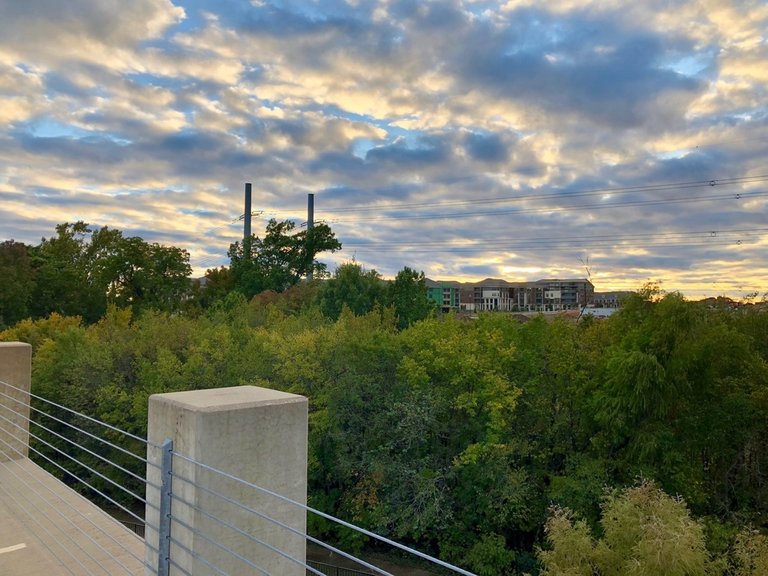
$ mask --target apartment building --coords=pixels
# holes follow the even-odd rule
[[[594,287],[588,279],[544,279],[531,282],[508,282],[504,280],[488,278],[478,283],[473,286],[475,310],[480,311],[490,310],[507,311],[555,311],[575,309],[591,304],[594,297]]]
[[[594,295],[594,300],[593,302],[596,307],[611,308],[618,308],[621,304],[622,300],[629,296],[633,292],[625,291],[615,291],[613,292],[596,292]]]
[[[445,313],[458,310],[460,306],[460,298],[461,288],[459,283],[447,281],[440,282],[428,279],[424,280],[427,288],[427,297],[436,304],[441,311]]]

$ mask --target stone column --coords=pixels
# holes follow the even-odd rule
[[[151,464],[160,462],[160,450],[154,447],[170,437],[174,444],[174,452],[301,503],[306,504],[308,399],[296,395],[250,386],[152,395],[149,401],[147,480],[152,484],[160,486],[160,470]],[[258,542],[264,542],[303,563],[306,557],[306,514],[304,510],[198,465],[182,457],[173,456],[173,497],[171,507],[171,574],[210,574],[251,575],[260,573],[235,555],[242,556],[269,574],[303,576],[307,570]],[[159,513],[154,507],[159,504],[159,490],[147,484],[146,543],[157,548]],[[291,527],[302,535],[297,535],[243,508],[247,507]],[[148,545],[146,557],[149,566],[157,566],[157,555]]]
[[[31,374],[31,363],[32,349],[30,344],[15,342],[0,342],[0,461],[5,461],[26,458],[28,454]]]

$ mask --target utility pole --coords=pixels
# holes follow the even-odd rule
[[[244,219],[244,230],[243,245],[244,255],[247,260],[250,260],[251,256],[251,238],[252,234],[251,229],[252,195],[252,183],[245,183],[245,196]]]
[[[307,240],[311,235],[311,231],[314,226],[314,194],[310,193],[308,195],[307,218]],[[313,258],[310,262],[310,266],[306,276],[307,282],[312,282],[313,278]]]

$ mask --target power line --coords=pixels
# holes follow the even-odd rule
[[[396,203],[351,207],[329,208],[330,213],[350,214],[384,210],[393,211],[480,205],[515,202],[534,201],[538,202],[550,199],[565,200],[598,196],[648,193],[752,184],[768,180],[768,174],[750,176],[635,186],[594,188],[568,193],[556,192],[441,202]],[[539,213],[566,214],[577,211],[632,207],[671,205],[684,203],[721,202],[749,200],[768,196],[768,190],[738,192],[724,192],[716,194],[700,194],[669,198],[631,199],[618,201],[555,206],[547,206],[421,214],[380,215],[346,219],[330,219],[333,224],[365,223],[392,220],[423,220],[456,219],[491,216]],[[511,241],[479,241],[474,237],[466,243],[422,242],[410,251],[422,252],[434,245],[456,252],[466,252],[489,246],[526,247],[557,247],[568,241],[569,245],[590,243],[594,246],[618,243],[631,240],[645,240],[645,245],[666,246],[724,245],[734,243],[726,241],[726,235],[760,233],[763,229],[745,229],[736,231],[702,231],[637,235],[546,238]],[[343,244],[349,247],[387,247],[409,246],[409,242],[394,241],[377,243],[349,241]],[[222,257],[209,256],[198,262],[197,267],[219,266]],[[709,234],[713,236],[698,241],[682,240],[679,236]],[[241,220],[241,216],[213,230],[227,227]],[[258,212],[274,214],[279,211],[266,209]],[[744,239],[737,239],[736,244],[742,243]]]
[[[589,189],[573,192],[549,192],[541,194],[530,194],[438,202],[402,203],[394,203],[347,207],[330,208],[329,210],[335,213],[348,213],[390,210],[406,210],[426,208],[437,208],[453,206],[489,204],[527,200],[540,200],[550,198],[560,199],[610,194],[619,194],[662,191],[754,183],[768,180],[768,175],[758,175],[754,176],[679,182],[675,183],[620,187],[610,187]]]
[[[631,248],[635,249],[652,248],[690,247],[707,246],[711,247],[722,246],[748,246],[756,243],[740,240],[722,241],[704,242],[700,241],[676,242],[670,241],[623,246],[610,242],[557,242],[536,245],[511,243],[505,246],[494,247],[495,250],[519,251],[564,248],[589,248],[593,249],[600,248]],[[465,253],[469,254],[477,252],[480,247],[464,248],[459,247],[442,249],[435,247],[416,247],[401,250],[410,254],[421,253]],[[354,247],[355,253],[381,253],[381,248],[373,245],[369,247]]]
[[[538,237],[521,239],[485,240],[475,238],[463,243],[439,241],[421,241],[417,244],[412,241],[376,241],[372,242],[360,241],[346,241],[342,243],[346,247],[369,247],[379,249],[389,247],[417,247],[444,248],[448,250],[461,249],[474,250],[481,249],[491,246],[529,245],[533,246],[566,243],[617,243],[633,241],[654,240],[667,242],[680,241],[699,242],[709,244],[716,240],[726,240],[732,236],[736,236],[736,242],[740,238],[749,237],[760,234],[768,233],[768,228],[743,228],[730,230],[718,230],[714,229],[673,232],[650,233],[618,235],[609,234],[548,237]],[[734,238],[727,242],[732,243]]]
[[[380,216],[363,218],[351,220],[330,220],[334,223],[342,223],[371,222],[391,220],[424,220],[447,219],[458,219],[479,216],[491,216],[532,213],[547,213],[551,212],[564,213],[593,209],[608,209],[632,206],[650,206],[685,203],[694,203],[733,200],[740,200],[764,197],[768,196],[768,191],[763,191],[754,192],[732,193],[707,196],[691,196],[671,199],[639,200],[599,204],[585,204],[569,206],[557,206],[469,212],[458,212],[443,214]]]
[[[569,206],[551,206],[531,208],[504,209],[443,213],[386,215],[348,219],[329,219],[332,224],[344,224],[362,222],[374,222],[392,220],[422,220],[445,219],[458,219],[470,217],[552,212],[565,213],[593,209],[608,209],[633,206],[650,206],[685,203],[693,203],[734,200],[738,201],[768,196],[768,191],[764,190],[748,192],[732,192],[713,195],[700,195],[661,199],[639,200],[631,200],[619,202],[578,204]],[[553,197],[553,195],[544,195],[542,196],[531,196],[532,200]],[[554,195],[561,199],[569,198],[577,195],[560,196]],[[444,206],[444,204],[432,206]],[[330,208],[328,212],[334,212]]]

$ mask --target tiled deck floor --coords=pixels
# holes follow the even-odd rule
[[[107,574],[111,576],[144,574],[144,541],[84,498],[27,459],[0,462],[0,576],[42,576]]]

